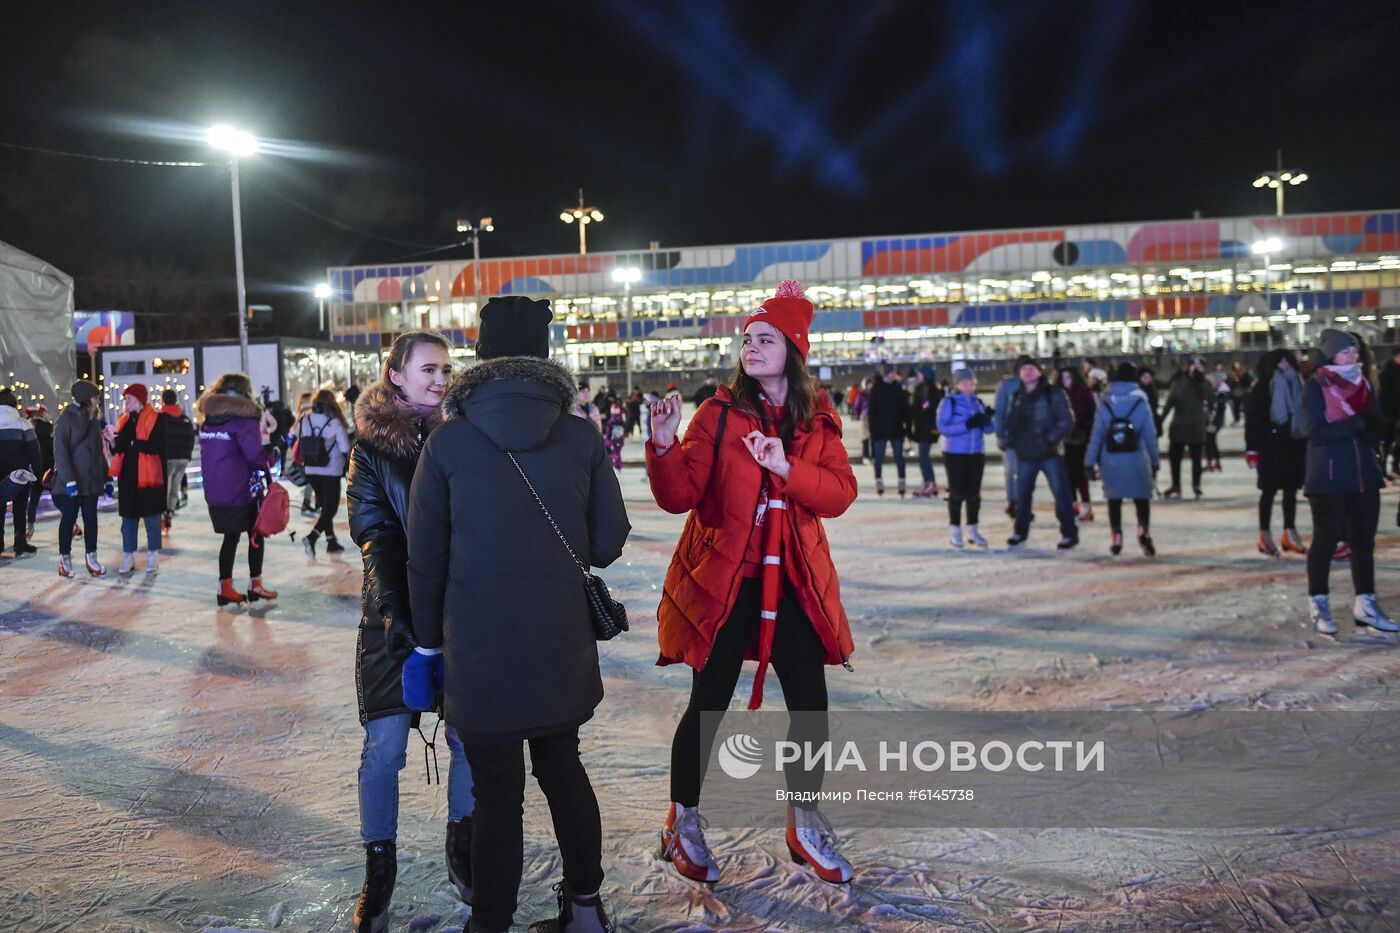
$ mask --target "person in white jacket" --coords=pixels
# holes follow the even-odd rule
[[[332,390],[323,388],[313,396],[311,410],[298,419],[289,434],[296,444],[296,449],[309,483],[314,489],[319,510],[315,525],[302,541],[308,558],[314,560],[316,556],[316,541],[323,536],[326,540],[326,553],[338,553],[345,549],[336,537],[333,522],[339,510],[342,491],[342,478],[346,472],[350,447],[348,424]]]

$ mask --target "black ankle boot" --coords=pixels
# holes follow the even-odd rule
[[[388,914],[396,879],[396,843],[392,840],[371,842],[366,848],[366,873],[365,882],[355,908],[352,922],[355,933],[382,933],[388,929]]]
[[[464,903],[470,904],[472,897],[471,851],[472,841],[472,817],[468,816],[456,822],[448,822],[446,834],[446,860],[450,880]]]
[[[606,933],[615,933],[616,929],[606,914],[600,895],[586,900],[580,900],[573,894],[566,881],[554,885],[559,907],[559,917],[538,922],[529,926],[529,933],[567,933],[571,930],[602,930]]]
[[[342,552],[346,549],[337,539],[334,534],[326,533],[326,546],[325,548],[327,553],[337,553]]]

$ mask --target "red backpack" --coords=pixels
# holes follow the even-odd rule
[[[279,534],[288,527],[290,516],[290,497],[284,486],[280,483],[274,480],[269,482],[265,495],[261,502],[251,533],[253,546],[260,546],[263,539]]]

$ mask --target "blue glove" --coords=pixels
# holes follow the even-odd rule
[[[78,486],[76,482],[69,482],[64,486],[65,494],[69,497],[76,497],[78,494]]]
[[[110,499],[115,497],[115,487],[112,480],[108,479],[104,485],[104,496]]]
[[[418,646],[404,661],[402,679],[404,705],[413,710],[426,711],[435,708],[438,696],[444,689],[444,661],[441,648],[428,649]]]

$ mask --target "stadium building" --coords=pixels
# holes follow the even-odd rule
[[[498,293],[550,298],[557,316],[553,334],[556,356],[581,374],[672,373],[732,366],[741,320],[785,278],[801,279],[816,306],[810,363],[832,368],[883,360],[1000,360],[1021,352],[1072,356],[1245,350],[1305,342],[1322,327],[1338,324],[1377,340],[1392,340],[1400,307],[1400,211],[1372,211],[999,230],[491,259],[350,267],[329,268],[331,340],[366,347],[386,346],[400,331],[422,327],[450,332],[466,348],[474,341],[478,302]]]

